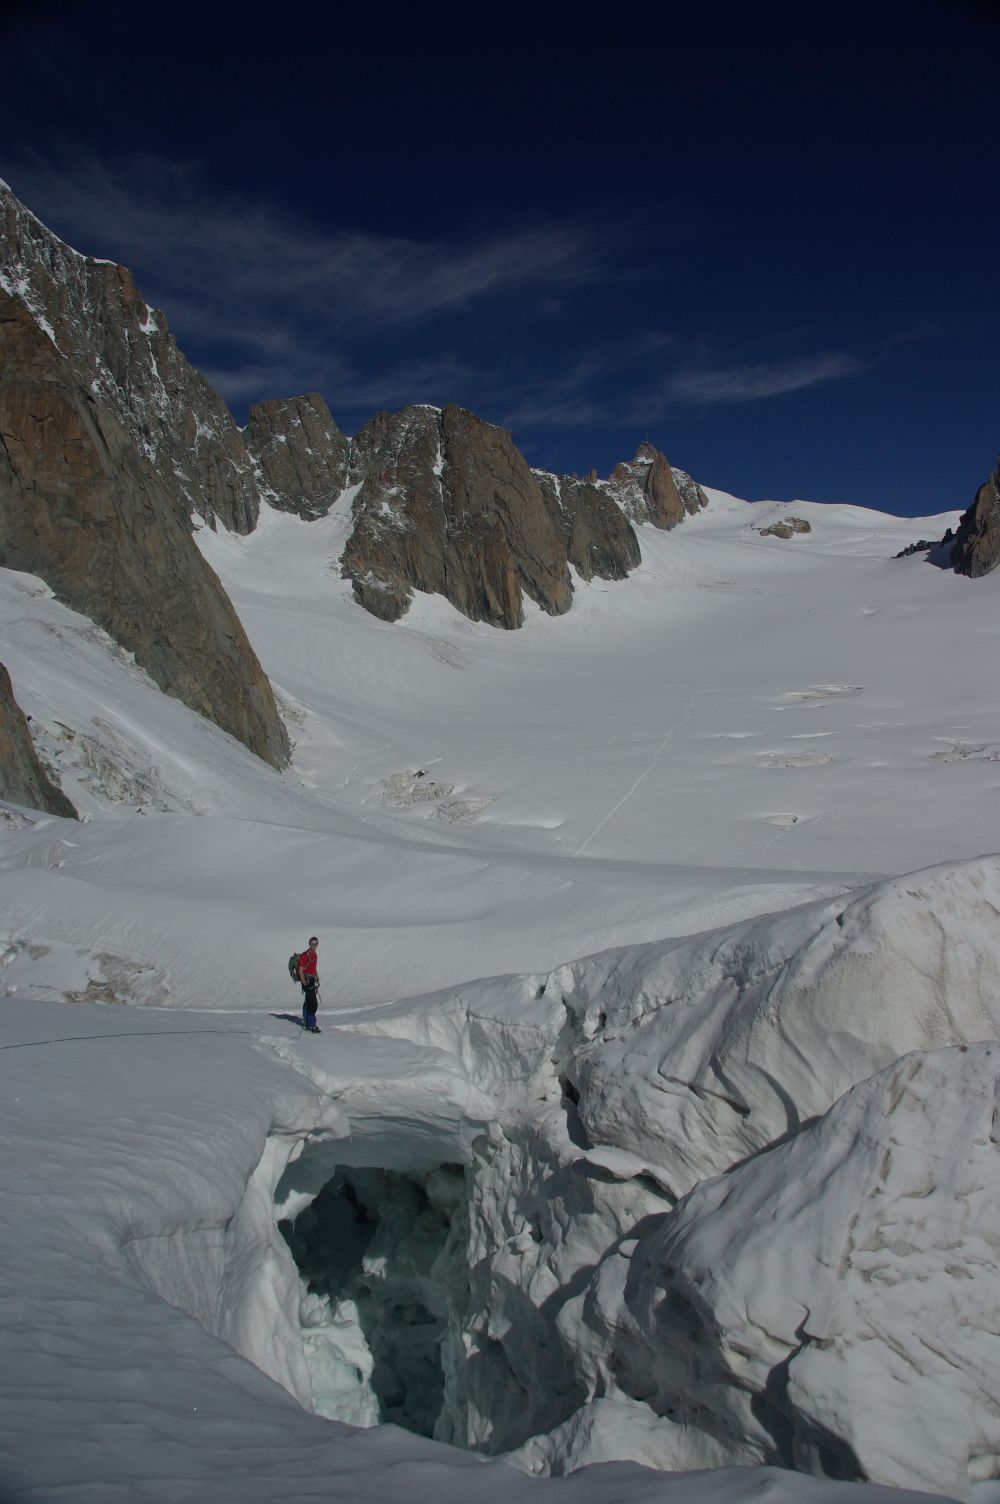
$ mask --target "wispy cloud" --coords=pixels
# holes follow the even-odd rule
[[[346,417],[412,401],[491,401],[493,409],[517,405],[517,328],[558,314],[574,291],[623,276],[617,254],[631,234],[625,221],[549,220],[475,236],[429,239],[366,232],[345,220],[331,228],[328,214],[310,222],[287,212],[266,196],[215,195],[199,163],[136,155],[115,161],[82,150],[55,163],[26,157],[8,172],[15,190],[43,220],[81,251],[129,264],[144,295],[163,309],[179,343],[237,409],[261,398],[317,389]],[[503,351],[486,356],[477,337],[465,353],[454,353],[456,320],[472,312],[482,329],[504,329]],[[557,399],[549,395],[554,422]]]
[[[744,403],[790,393],[824,382],[856,375],[865,367],[861,360],[845,352],[834,352],[789,359],[781,362],[725,367],[683,369],[670,376],[662,390],[664,398],[671,403],[698,406]]]
[[[369,234],[349,226],[329,232],[295,220],[265,201],[212,195],[198,165],[143,156],[112,167],[99,157],[82,153],[67,166],[27,161],[14,183],[34,209],[86,252],[120,258],[162,289],[177,289],[184,302],[171,301],[172,321],[181,325],[188,317],[210,318],[213,337],[254,342],[245,317],[280,310],[287,321],[307,316],[331,334],[360,327],[385,329],[466,307],[475,302],[531,287],[549,296],[607,275],[610,229],[580,222],[555,221],[459,242]]]
[[[433,239],[370,233],[345,220],[331,228],[329,216],[295,217],[266,196],[217,195],[199,163],[136,155],[114,161],[83,150],[54,162],[25,157],[5,174],[32,209],[80,250],[131,265],[142,293],[163,308],[180,343],[237,412],[264,398],[318,389],[348,427],[376,410],[416,402],[461,402],[520,434],[607,427],[630,430],[668,422],[682,413],[777,397],[866,370],[871,360],[840,351],[758,360],[755,352],[699,348],[692,330],[684,343],[672,332],[649,327],[641,289],[656,284],[655,231],[622,214],[607,221],[554,219],[476,236]],[[625,317],[614,334],[589,334],[578,294],[594,300],[604,288]],[[697,230],[681,216],[671,218],[671,236],[682,238]],[[626,277],[640,296],[620,299]],[[801,351],[808,336],[800,330],[794,344]]]
[[[510,395],[501,420],[514,430],[595,425],[637,427],[668,420],[679,411],[744,403],[783,395],[829,381],[847,378],[868,369],[871,361],[841,351],[754,364],[685,365],[669,375],[651,374],[648,367],[685,359],[679,341],[665,335],[647,337],[641,342],[620,342],[593,352],[587,359],[567,364],[541,381],[524,381],[518,393]]]
[[[557,358],[545,372],[519,370],[506,373],[506,380],[494,393],[500,411],[499,421],[512,430],[543,428],[592,426],[620,420],[630,404],[637,368],[661,363],[675,354],[679,343],[674,335],[665,331],[648,329],[635,336],[600,342],[575,359]]]

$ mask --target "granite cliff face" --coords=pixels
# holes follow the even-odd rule
[[[411,407],[396,415],[380,414],[359,433],[352,447],[352,474],[365,476],[354,502],[354,525],[341,562],[361,604],[385,620],[395,620],[407,609],[414,589],[441,594],[468,617],[509,628],[522,624],[524,593],[551,615],[567,611],[573,598],[565,548],[546,507],[539,482],[506,433],[454,405],[445,408]]]
[[[26,717],[15,699],[9,673],[0,663],[0,799],[57,815],[76,818],[78,813],[70,801],[48,776],[35,751]]]
[[[955,572],[976,578],[989,573],[1000,564],[1000,458],[997,467],[978,491],[972,503],[960,520],[951,557]]]
[[[254,528],[259,510],[257,479],[240,432],[221,398],[180,352],[162,314],[148,305],[135,288],[131,273],[117,264],[80,255],[57,238],[24,207],[4,184],[0,184],[0,290],[21,301],[64,358],[73,377],[120,426],[139,452],[156,468],[162,492],[186,518],[195,511],[211,522],[217,517],[230,530],[246,534]]]
[[[644,443],[632,462],[618,465],[608,480],[559,475],[530,469],[506,432],[453,405],[445,408],[411,407],[398,414],[379,413],[351,442],[347,478],[362,487],[354,500],[354,527],[341,563],[360,603],[385,620],[395,620],[407,610],[414,589],[443,594],[465,615],[507,628],[522,624],[524,594],[552,615],[569,609],[572,593],[569,564],[584,578],[623,579],[640,561],[640,548],[632,522],[671,528],[707,503],[706,495],[684,472],[674,472],[663,454]]]
[[[642,560],[639,542],[627,517],[609,494],[607,484],[536,471],[544,503],[570,562],[584,580],[600,577],[606,579],[623,579]]]
[[[172,491],[101,396],[75,378],[72,366],[22,302],[0,293],[0,565],[40,575],[64,602],[91,618],[134,655],[161,687],[215,722],[276,767],[287,761],[289,745],[268,683],[218,579],[199,553]]]
[[[340,432],[323,398],[315,392],[300,397],[263,402],[252,407],[242,436],[256,469],[259,484],[267,501],[281,510],[293,511],[308,519],[326,515],[347,484],[352,442]]]

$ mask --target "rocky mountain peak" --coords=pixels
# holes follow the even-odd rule
[[[352,579],[357,600],[376,615],[393,621],[407,609],[414,589],[442,594],[467,616],[509,628],[522,624],[524,593],[553,615],[569,609],[572,592],[565,552],[545,506],[540,485],[507,433],[453,404],[442,409],[413,405],[396,414],[380,413],[358,433],[352,444],[352,473],[364,477],[353,507],[354,526],[342,559],[343,574]]]
[[[351,444],[338,427],[320,393],[310,393],[303,396],[262,402],[251,407],[243,438],[256,469],[261,495],[272,505],[310,519],[325,515],[348,483]]]
[[[610,494],[630,521],[649,524],[662,529],[672,529],[707,501],[700,487],[686,487],[686,496],[681,494],[673,470],[665,456],[648,441],[642,441],[632,461],[618,463],[611,473],[607,485]]]

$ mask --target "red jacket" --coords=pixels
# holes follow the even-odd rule
[[[318,959],[317,953],[311,947],[304,952],[300,954],[298,963],[300,978],[307,976],[315,977],[317,973]]]

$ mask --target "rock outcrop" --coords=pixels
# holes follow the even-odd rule
[[[607,485],[609,491],[630,521],[649,523],[658,528],[671,529],[704,504],[688,489],[688,501],[681,496],[672,468],[664,455],[645,440],[638,448],[632,462],[620,462],[612,472]]]
[[[1000,458],[997,467],[978,491],[972,503],[960,520],[951,557],[954,570],[975,579],[990,572],[1000,563]]]
[[[263,496],[276,508],[295,512],[308,520],[327,514],[347,484],[352,443],[338,428],[323,398],[315,392],[300,397],[267,401],[251,407],[243,437],[248,451],[256,466]]]
[[[90,617],[130,652],[163,689],[213,721],[276,767],[288,760],[289,744],[268,683],[222,586],[198,550],[171,480],[165,481],[100,392],[80,381],[72,364],[22,300],[0,293],[0,565],[40,575],[66,604]]]
[[[773,536],[782,539],[789,539],[794,536],[807,534],[812,531],[811,524],[806,520],[796,516],[789,515],[784,517],[779,521],[757,530],[761,537]]]
[[[509,434],[452,404],[446,408],[410,407],[395,415],[380,414],[356,437],[353,462],[366,475],[354,503],[354,526],[343,555],[342,567],[363,606],[385,620],[396,620],[408,607],[414,589],[441,594],[471,619],[510,628],[522,625],[524,593],[550,614],[560,614],[570,607],[572,591],[565,548],[546,507],[539,481],[515,447]]]
[[[26,717],[16,701],[8,670],[0,663],[0,799],[61,816],[77,818],[77,812],[71,802],[50,778],[35,751]]]
[[[921,539],[907,546],[892,556],[895,560],[922,554],[927,554],[939,567],[948,568],[952,561],[952,552],[955,542],[955,534],[949,526],[942,538],[938,540]]]

